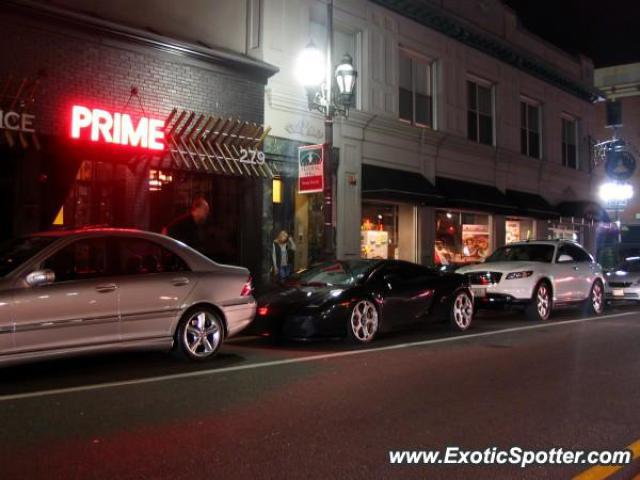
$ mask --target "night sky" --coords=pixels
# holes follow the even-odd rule
[[[502,0],[515,11],[526,29],[572,53],[582,53],[592,58],[596,67],[601,67],[620,64],[640,62],[640,0],[610,0],[606,2],[589,0]]]

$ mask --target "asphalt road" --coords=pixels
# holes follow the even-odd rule
[[[386,336],[364,350],[340,342],[274,345],[263,339],[241,337],[225,345],[218,358],[204,364],[192,365],[159,353],[142,353],[61,360],[0,369],[0,479],[246,479],[511,478],[570,478],[590,468],[586,465],[491,466],[469,465],[398,465],[389,463],[389,450],[441,450],[451,445],[480,451],[492,447],[548,450],[554,447],[584,450],[622,449],[640,439],[640,308],[618,308],[597,319],[579,319],[576,312],[566,311],[545,324],[534,324],[514,314],[481,314],[471,332],[453,335],[445,326],[433,326]],[[632,478],[640,473],[640,460],[609,478]]]

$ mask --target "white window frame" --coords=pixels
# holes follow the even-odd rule
[[[436,63],[433,59],[419,53],[400,44],[398,50],[398,65],[397,69],[398,79],[398,118],[401,122],[415,126],[428,129],[436,130],[436,119],[437,117],[435,92],[436,88]],[[430,90],[431,104],[431,125],[416,122],[416,86],[415,61],[425,64],[429,70],[428,74],[431,88]],[[412,112],[412,119],[408,120],[400,117],[400,100],[399,96],[400,82],[400,58],[403,53],[411,59],[411,72]]]
[[[579,140],[578,134],[579,132],[578,128],[579,120],[576,116],[570,114],[562,111],[561,118],[561,144],[560,142],[561,150],[561,164],[563,167],[578,171],[580,170]],[[567,164],[564,163],[562,157],[564,149],[564,121],[573,122],[574,126],[575,144],[575,162],[576,164],[575,169]]]
[[[535,157],[530,154],[529,141],[529,137],[527,134],[527,152],[522,155],[532,158],[543,159],[543,129],[542,120],[543,112],[542,103],[524,95],[520,95],[520,108],[522,103],[527,104],[527,109],[530,107],[534,107],[538,109],[538,148],[539,156]],[[525,117],[527,124],[524,126],[521,123],[520,130],[524,127],[527,132],[529,132],[528,117],[528,111]],[[521,145],[519,149],[523,149]]]
[[[481,77],[468,73],[465,78],[464,91],[466,107],[465,114],[467,114],[471,109],[468,101],[467,82],[472,82],[476,84],[489,89],[491,94],[491,108],[492,130],[492,141],[490,145],[480,142],[479,127],[480,122],[478,120],[476,128],[476,136],[477,140],[473,140],[469,138],[469,133],[467,130],[467,140],[482,145],[495,147],[497,143],[496,99],[496,83]],[[474,111],[479,117],[480,113],[477,109],[477,103]],[[477,93],[476,95],[476,102],[477,100]]]

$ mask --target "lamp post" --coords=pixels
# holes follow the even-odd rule
[[[334,216],[335,192],[335,171],[338,165],[334,165],[333,150],[333,124],[335,116],[342,116],[347,117],[349,109],[352,104],[357,75],[357,71],[353,68],[353,59],[346,53],[334,71],[332,63],[333,41],[333,0],[329,0],[327,4],[327,43],[324,55],[311,41],[298,58],[297,67],[298,78],[305,88],[310,111],[318,111],[324,115],[324,174],[325,178],[323,196],[324,226],[323,231],[323,249],[322,256],[326,259],[334,258],[336,253],[335,242],[335,220]],[[337,94],[334,88],[334,81],[337,88]]]

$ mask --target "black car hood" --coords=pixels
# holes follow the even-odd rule
[[[337,299],[345,289],[334,286],[327,287],[305,286],[291,286],[266,294],[258,298],[258,303],[260,306],[281,307],[279,308],[294,309],[304,307],[310,307],[319,306],[333,300]]]

